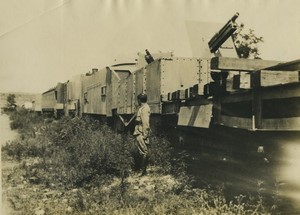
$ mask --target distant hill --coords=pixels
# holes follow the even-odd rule
[[[37,105],[41,103],[41,96],[40,94],[26,93],[21,93],[15,92],[17,93],[0,93],[0,107],[4,107],[7,103],[7,96],[10,94],[14,94],[15,96],[16,105],[20,107],[26,103],[34,101]]]

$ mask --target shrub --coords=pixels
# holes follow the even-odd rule
[[[12,157],[19,161],[20,161],[23,156],[23,153],[25,149],[25,146],[19,141],[21,140],[15,140],[11,142],[7,142],[7,144],[3,146],[2,147],[2,151],[5,151],[7,155]]]
[[[126,138],[122,138],[122,136],[113,132],[106,126],[101,126],[100,129],[94,130],[97,126],[98,122],[86,121],[76,118],[73,119],[65,118],[55,123],[53,123],[48,127],[47,127],[44,134],[49,142],[46,148],[50,148],[45,156],[49,159],[45,160],[47,166],[51,167],[50,173],[56,175],[57,179],[62,183],[69,186],[82,186],[87,184],[102,175],[112,175],[121,176],[126,172],[128,172],[131,168],[133,160],[131,154],[131,145],[126,142]]]
[[[18,111],[9,112],[9,116],[11,121],[10,126],[12,130],[17,130],[23,135],[25,135],[34,136],[35,132],[35,130],[39,125],[43,123],[43,117],[38,115],[36,112],[33,112],[23,108],[19,109],[18,110]]]
[[[52,121],[46,120],[24,109],[22,109],[10,115],[12,122],[11,126],[19,130],[24,138],[14,141],[2,149],[10,155],[19,160],[23,157],[36,157],[40,158],[38,164],[30,165],[27,170],[28,177],[38,177],[41,182],[49,183],[51,180],[57,184],[68,187],[92,186],[91,183],[101,183],[102,180],[115,176],[125,178],[133,168],[135,162],[138,162],[139,158],[135,138],[131,135],[114,133],[108,126],[101,125],[98,121],[87,118],[73,118],[65,117],[57,121]],[[156,165],[161,172],[169,172],[171,168],[170,161],[171,154],[170,143],[163,137],[151,136],[150,155],[150,165]]]

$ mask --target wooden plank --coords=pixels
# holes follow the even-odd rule
[[[227,126],[233,128],[238,128],[243,129],[252,130],[252,119],[248,118],[236,117],[221,115],[219,124],[222,125]]]
[[[299,71],[300,69],[300,59],[292,61],[289,62],[281,63],[277,65],[271,66],[265,69],[269,70],[273,70],[286,71]]]
[[[213,100],[212,102],[212,99],[209,99],[204,96],[198,96],[197,99],[190,99],[185,101],[184,104],[186,106],[198,106],[212,104]]]
[[[181,107],[179,112],[178,119],[178,125],[184,126],[195,127],[208,128],[210,124],[212,111],[212,104],[207,104],[209,105],[195,106]]]
[[[179,111],[180,103],[178,102],[166,102],[168,103],[163,103],[162,108],[162,114],[177,114]]]
[[[258,128],[254,129],[252,127],[252,119],[249,118],[233,117],[221,115],[221,121],[219,124],[230,127],[251,130],[257,130],[274,131],[278,130],[279,131],[300,131],[300,117],[287,118],[273,119],[262,119],[261,124],[261,128],[257,129]]]
[[[255,88],[252,92],[253,97],[252,106],[252,113],[254,116],[254,123],[255,129],[261,129],[262,127],[262,92],[260,88],[256,89]]]
[[[272,61],[257,59],[245,59],[237,58],[219,57],[215,57],[211,59],[211,69],[222,70],[241,71],[253,71],[257,70],[276,65],[282,62],[278,61]]]
[[[300,97],[300,82],[296,83],[292,83],[288,84],[280,85],[273,86],[263,87],[263,99],[274,99],[287,98]]]
[[[262,122],[262,129],[265,130],[277,130],[284,131],[282,130],[293,131],[300,131],[300,117],[291,117],[293,118],[288,118],[270,119],[263,119]]]
[[[238,101],[240,102],[228,103],[222,103],[221,106],[221,114],[223,115],[230,116],[247,118],[251,118],[253,114],[252,107],[252,101]]]
[[[264,99],[262,105],[263,109],[262,116],[263,119],[276,119],[283,118],[300,117],[300,97],[292,97],[290,98],[270,99]]]
[[[198,94],[199,88],[199,84],[195,84],[191,89],[190,87],[190,97],[196,97]]]
[[[273,85],[290,83],[299,81],[299,76],[298,71],[284,71],[266,70],[261,70],[260,79],[261,86],[269,86]]]
[[[260,70],[258,71],[254,71],[250,73],[232,71],[227,78],[226,83],[226,90],[230,92],[234,92],[238,89],[247,89],[264,86],[262,87],[269,86],[283,84],[298,82],[299,82],[299,75],[298,71],[287,71],[265,70]]]
[[[185,89],[185,97],[186,99],[190,97],[190,88],[186,88],[188,89]]]
[[[185,90],[179,90],[177,91],[178,95],[178,99],[183,100],[181,99],[185,99]]]
[[[250,89],[251,87],[251,74],[247,73],[240,73],[240,89]]]
[[[246,101],[250,101],[252,100],[251,91],[246,91],[248,92],[239,92],[227,95],[222,96],[221,101],[223,103],[230,103]]]
[[[227,78],[226,79],[226,83],[224,84],[226,84],[225,88],[226,86],[226,91],[229,92],[235,92],[239,90],[240,89],[236,88],[237,82],[236,84],[237,78],[234,78],[239,75],[239,72],[235,72],[237,71],[233,72],[230,72]],[[238,84],[239,86],[239,83]]]
[[[221,122],[221,110],[222,112],[221,105],[221,99],[220,95],[217,95],[213,97],[213,109],[212,109],[214,121],[215,124],[220,124]]]

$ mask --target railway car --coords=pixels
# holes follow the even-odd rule
[[[300,86],[299,77],[300,61],[284,62],[255,59],[243,59],[228,57],[236,55],[234,47],[230,49],[226,45],[226,51],[222,52],[222,44],[227,40],[231,40],[230,35],[234,32],[236,15],[210,40],[206,49],[211,52],[212,58],[164,58],[156,60],[132,73],[120,84],[119,101],[117,112],[124,126],[128,126],[136,109],[136,95],[142,92],[147,93],[152,115],[151,120],[152,130],[162,131],[162,128],[169,128],[181,143],[188,142],[213,148],[213,150],[233,154],[237,154],[241,157],[257,153],[266,152],[271,157],[280,157],[281,149],[285,147],[285,143],[293,142],[300,139],[300,112],[299,106]]]
[[[299,79],[300,61],[284,62],[255,59],[239,59],[236,52],[231,36],[236,29],[236,14],[215,34],[207,44],[201,43],[203,56],[190,58],[174,57],[172,53],[159,53],[152,56],[147,49],[145,54],[139,53],[137,59],[131,62],[114,64],[99,70],[94,69],[90,72],[72,79],[64,84],[59,83],[56,87],[43,94],[42,105],[43,112],[52,111],[56,114],[64,110],[66,115],[90,115],[97,118],[102,122],[110,124],[117,130],[131,130],[134,125],[134,120],[137,109],[136,96],[141,93],[146,93],[148,97],[148,103],[151,109],[151,123],[152,131],[157,132],[165,131],[171,133],[180,143],[189,142],[195,144],[231,152],[244,156],[243,152],[248,154],[265,151],[276,152],[284,139],[300,139],[300,84]],[[203,42],[210,38],[202,38]]]
[[[168,103],[163,103],[163,115],[173,114],[175,124],[171,125],[177,128],[175,132],[179,141],[182,143],[188,142],[210,148],[223,154],[234,154],[244,158],[250,156],[263,152],[266,156],[275,160],[282,157],[283,150],[288,144],[296,142],[300,140],[300,89],[299,74],[300,66],[299,61],[295,61],[282,63],[274,61],[241,59],[217,57],[210,60],[209,69],[208,68],[211,79],[200,91],[201,81],[193,87],[180,91],[172,92]],[[185,94],[181,97],[180,92],[191,92]]]
[[[51,114],[52,114],[56,117],[58,117],[64,115],[65,92],[66,88],[66,84],[64,83],[58,83],[56,86],[56,87],[50,89],[42,94],[42,103],[41,105],[42,113]]]
[[[287,67],[295,62],[280,63],[276,65],[258,70],[252,71],[248,68],[242,68],[237,66],[226,69],[223,61],[227,61],[227,64],[234,64],[235,59],[213,59],[218,61],[218,66],[214,66],[214,60],[212,63],[214,67],[222,70],[222,73],[231,73],[232,70],[238,70],[240,74],[232,76],[231,80],[227,78],[227,86],[231,86],[224,89],[225,95],[215,95],[216,106],[219,107],[216,113],[215,123],[227,126],[255,131],[260,130],[275,130],[279,131],[288,130],[300,130],[300,111],[299,106],[300,92],[299,71],[300,67],[296,70],[286,70]]]
[[[82,75],[73,76],[70,80],[66,82],[65,89],[65,100],[64,107],[65,115],[68,116],[81,116],[82,96],[82,82],[84,75],[80,74]]]
[[[205,59],[200,60],[196,58],[186,58],[170,57],[168,58],[159,58],[144,67],[137,70],[130,74],[120,85],[119,99],[118,103],[117,112],[122,119],[124,126],[128,126],[128,123],[134,114],[135,114],[137,105],[136,96],[141,93],[146,93],[148,96],[148,103],[151,109],[152,117],[151,116],[152,131],[160,130],[162,126],[163,115],[176,114],[176,107],[168,106],[168,92],[175,90],[181,92],[180,89],[184,89],[186,87],[193,87],[201,75],[202,80],[201,83],[203,86],[210,81],[210,75],[208,70],[209,60]]]
[[[126,128],[128,121],[128,117],[132,117],[136,110],[136,90],[134,87],[136,82],[135,78],[136,71],[143,69],[148,64],[146,60],[147,58],[145,54],[138,53],[138,58],[131,62],[114,64],[114,65],[106,67],[100,70],[94,69],[89,73],[85,74],[82,79],[81,113],[84,115],[90,115],[98,119],[102,122],[106,122],[114,126],[118,130],[124,130],[124,125]],[[166,53],[158,53],[151,56],[152,60],[161,58],[162,57],[172,57],[171,51]]]
[[[41,104],[42,106],[42,100],[41,102],[42,96],[40,94],[38,95],[36,95],[34,100],[32,102],[33,110],[38,113],[40,114],[42,109]]]
[[[92,115],[105,122],[107,118],[112,116],[112,111],[116,108],[117,104],[117,95],[119,88],[119,83],[126,78],[135,67],[137,65],[134,63],[126,63],[122,64],[118,64],[98,70],[99,69],[93,69],[91,73],[87,73],[82,80],[82,94],[83,92],[82,101],[82,114]]]

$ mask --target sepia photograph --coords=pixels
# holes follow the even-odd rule
[[[0,215],[92,215],[96,214],[119,215],[190,215],[300,215],[300,1],[293,0],[89,0],[0,0],[0,172]]]

